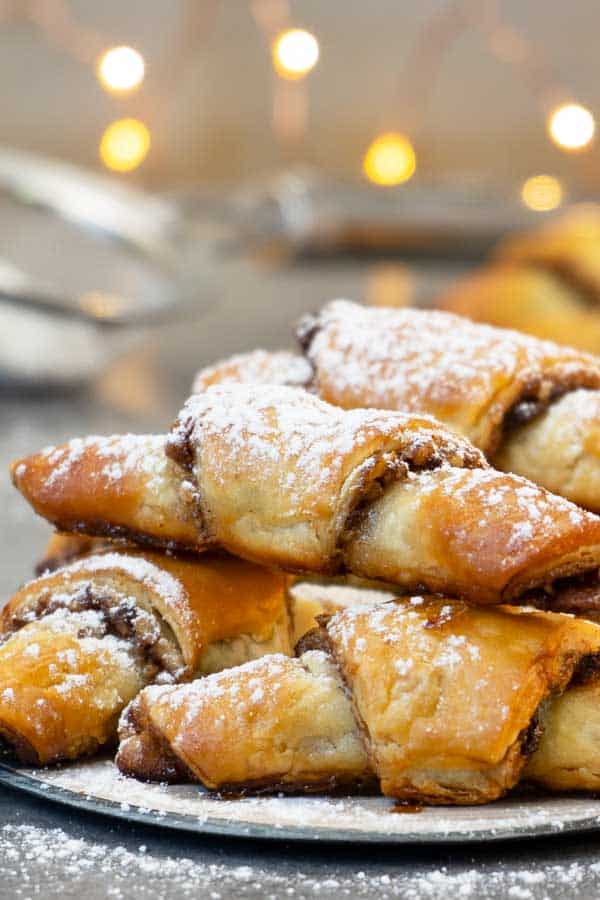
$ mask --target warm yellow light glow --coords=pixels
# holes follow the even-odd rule
[[[524,205],[530,209],[536,211],[548,211],[556,208],[561,204],[563,195],[562,187],[560,181],[556,178],[550,175],[538,175],[529,177],[523,184],[521,190],[521,198]]]
[[[147,155],[151,144],[150,134],[143,122],[135,119],[122,119],[114,122],[106,128],[100,143],[99,154],[104,164],[110,169],[121,172],[131,171],[139,166]]]
[[[308,74],[315,66],[319,57],[319,44],[314,35],[304,29],[291,29],[283,32],[275,39],[272,50],[273,64],[278,74],[282,77],[290,79],[299,79]]]
[[[548,121],[548,128],[550,136],[556,145],[564,149],[571,150],[582,149],[590,143],[594,135],[595,129],[594,119],[590,111],[578,104],[565,104],[554,110],[550,115]]]
[[[128,46],[111,47],[100,57],[97,68],[97,75],[100,82],[107,90],[117,92],[127,92],[139,87],[144,78],[145,68],[144,60],[139,52]]]
[[[398,133],[391,132],[378,136],[369,147],[363,159],[363,170],[368,179],[376,184],[390,186],[401,184],[411,178],[416,169],[416,159],[414,149],[408,138]]]

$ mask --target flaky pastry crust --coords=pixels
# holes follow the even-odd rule
[[[192,393],[199,393],[216,384],[274,384],[298,387],[307,387],[312,379],[312,368],[309,362],[301,356],[287,351],[278,351],[270,352],[258,349],[244,354],[237,354],[212,366],[199,370],[195,377],[192,388]]]
[[[600,302],[600,256],[598,252],[600,245],[600,212],[595,205],[581,204],[557,219],[546,222],[542,227],[510,236],[503,241],[496,250],[496,256],[500,259],[520,264],[532,265],[555,274],[567,285],[579,292],[587,302],[596,305]]]
[[[592,510],[600,510],[600,459],[594,437],[599,429],[600,361],[587,353],[515,332],[474,323],[442,311],[367,309],[342,300],[327,304],[318,316],[305,319],[298,332],[315,370],[313,387],[324,399],[347,408],[362,406],[412,410],[432,414],[454,430],[472,440],[497,467],[520,474]]]
[[[193,549],[196,544],[197,529],[179,472],[165,454],[165,439],[160,436],[136,435],[120,435],[109,437],[76,438],[64,445],[48,447],[43,451],[16,461],[10,468],[13,482],[37,512],[62,531],[125,539],[134,543],[169,549]]]
[[[365,308],[340,299],[326,305],[318,316],[305,319],[298,332],[315,371],[315,384],[320,397],[345,408],[360,406],[427,412],[468,438],[488,455],[492,455],[500,442],[505,417],[517,404],[525,401],[543,403],[578,387],[600,388],[600,366],[595,358],[573,349],[538,340],[517,332],[480,325],[444,312],[410,309]]]
[[[112,550],[87,555],[35,580],[17,592],[0,613],[0,733],[23,760],[43,764],[92,752],[115,736],[117,720],[122,708],[146,685],[154,681],[181,681],[272,652],[291,653],[292,619],[288,604],[286,576],[241,560],[209,555],[200,560],[185,560],[132,550]]]
[[[186,686],[145,689],[135,703],[135,715],[123,722],[118,765],[130,774],[150,777],[149,767],[136,768],[134,753],[147,739],[159,757],[163,747],[166,768],[170,754],[180,762],[186,775],[213,789],[252,790],[303,790],[337,784],[358,785],[377,775],[383,792],[398,799],[432,803],[482,803],[502,795],[518,781],[543,726],[545,707],[600,650],[600,626],[567,616],[508,608],[484,609],[437,597],[420,596],[341,611],[323,621],[320,631],[301,642],[299,659],[268,657]]]
[[[497,327],[515,329],[545,340],[550,340],[596,354],[600,353],[600,318],[594,306],[583,300],[579,290],[559,277],[556,273],[531,265],[499,261],[488,264],[462,277],[436,299],[436,306],[446,311]]]
[[[556,609],[560,609],[560,590],[574,586],[562,582],[586,576],[588,593],[600,565],[600,519],[516,476],[494,472],[471,444],[428,418],[380,410],[345,410],[329,405],[306,391],[271,385],[221,385],[189,398],[165,446],[171,458],[172,489],[186,495],[189,523],[194,522],[196,552],[219,548],[264,565],[327,575],[348,572],[359,577],[385,580],[407,590],[424,589],[463,596],[476,603],[518,602],[526,593],[528,602],[539,602],[531,592],[553,590]],[[60,454],[53,464],[44,452],[41,459],[54,490],[53,506],[45,511],[50,518],[63,506],[86,511],[85,529],[94,534],[94,490],[72,478],[69,464]],[[130,468],[114,486],[124,503],[151,508],[145,501],[147,470]],[[176,542],[178,525],[172,533],[168,523],[177,519],[178,499],[164,509],[151,488],[154,506],[145,541],[160,530],[163,540]],[[27,467],[15,462],[16,481],[38,509],[38,481],[28,477],[28,467],[36,471],[39,459],[29,456]],[[104,494],[97,501],[106,515]],[[77,465],[86,457],[85,441]]]

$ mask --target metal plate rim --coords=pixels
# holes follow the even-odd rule
[[[126,811],[116,802],[105,798],[82,794],[64,787],[50,784],[0,762],[0,784],[42,799],[75,809],[127,822],[201,835],[232,838],[319,843],[342,843],[388,845],[432,845],[481,844],[527,838],[533,839],[571,833],[583,833],[600,829],[599,816],[588,816],[556,826],[546,823],[485,832],[405,833],[391,833],[325,829],[305,826],[293,827],[244,822],[239,820],[224,821],[208,818],[202,821],[190,815],[153,811],[131,804]]]

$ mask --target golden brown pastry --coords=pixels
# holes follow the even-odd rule
[[[367,308],[342,300],[328,303],[317,316],[304,318],[299,330],[307,355],[314,367],[314,381],[320,397],[348,409],[361,406],[429,413],[472,441],[488,455],[492,455],[500,442],[506,417],[517,410],[523,419],[522,405],[538,406],[577,388],[600,388],[600,363],[595,358],[570,348],[536,340],[517,332],[486,327],[444,312],[412,309]]]
[[[563,283],[580,293],[582,301],[597,305],[600,300],[600,207],[593,204],[583,204],[574,207],[561,217],[547,221],[542,227],[508,237],[501,243],[496,252],[497,257],[510,262],[535,266],[558,275]]]
[[[462,278],[438,299],[437,305],[444,309],[490,324],[520,329],[524,332],[600,354],[600,207],[590,205],[573,207],[567,214],[544,223],[541,227],[512,235],[501,242],[495,253],[495,261]]]
[[[124,706],[157,675],[157,667],[146,660],[130,640],[112,633],[98,611],[72,612],[58,610],[38,620],[31,622],[12,635],[0,648],[0,739],[11,747],[21,762],[40,765],[90,754],[114,739],[119,714]]]
[[[197,780],[209,787],[225,790],[259,789],[320,791],[342,786],[350,788],[373,780],[364,746],[340,677],[330,658],[322,653],[306,653],[299,660],[277,654],[231,670],[232,677],[224,679],[214,675],[202,680],[207,686],[207,691],[182,694],[167,694],[161,689],[142,693],[124,717],[120,731],[122,740],[116,762],[122,772],[156,780]]]
[[[516,472],[581,505],[597,511],[600,492],[600,391],[582,388],[573,390],[555,399],[545,410],[542,404],[525,403],[515,406],[514,413],[506,417],[506,427],[502,432],[499,447],[492,456],[494,465],[504,471]],[[235,368],[226,360],[210,369],[211,384],[217,384],[221,374],[223,383],[231,383],[235,374],[240,383],[251,383],[256,370],[250,359],[253,354],[247,354],[248,365],[244,364],[244,356],[235,357]],[[197,391],[203,386],[203,370],[196,375],[195,384]],[[272,366],[272,378],[274,382],[278,367]],[[390,402],[383,395],[380,402]],[[308,388],[315,389],[314,381]],[[437,409],[438,416],[445,414]]]
[[[187,503],[179,472],[165,454],[165,440],[163,436],[121,435],[112,437],[91,437],[73,440],[62,446],[49,448],[14,465],[12,471],[13,479],[37,512],[55,525],[58,530],[125,539],[167,549],[174,546],[183,549],[194,547],[196,540],[196,526]]]
[[[494,465],[503,470],[517,472],[593,511],[599,512],[600,500],[600,391],[580,389],[572,391],[557,399],[540,414],[509,431],[493,458]]]
[[[157,734],[146,728],[147,703],[152,694],[148,693],[137,697],[129,706],[121,719],[119,731],[121,740],[119,762],[122,770],[148,780],[171,782],[189,780],[190,775],[183,762],[172,753],[167,743]],[[319,616],[332,615],[339,610],[373,604],[392,597],[393,593],[341,583],[331,584],[299,582],[290,587],[289,592],[294,644],[317,626]],[[294,664],[289,671],[301,679],[308,679],[315,668],[315,656],[311,655],[313,663],[302,671]],[[347,727],[347,705],[338,699],[338,711],[341,715],[342,728]],[[336,674],[328,663],[315,670],[337,679]],[[355,784],[361,782],[362,776],[358,775]],[[354,745],[355,753],[358,745]]]
[[[443,310],[498,327],[516,329],[541,339],[550,340],[596,354],[600,354],[600,310],[581,298],[580,292],[551,271],[528,265],[500,261],[490,263],[462,277],[436,299],[436,306]]]
[[[165,740],[148,728],[146,718],[146,707],[153,695],[151,688],[147,688],[145,692],[138,693],[134,700],[125,708],[119,720],[118,729],[119,745],[115,761],[122,772],[146,781],[156,781],[164,783],[179,783],[193,780],[186,767],[171,750]]]
[[[319,617],[325,615],[330,616],[341,610],[363,605],[370,605],[392,599],[396,596],[397,590],[377,583],[359,584],[340,580],[333,583],[329,580],[325,583],[321,581],[315,582],[299,580],[289,588],[293,618],[293,641],[294,647],[305,634],[319,625]]]
[[[561,592],[578,590],[583,575],[588,598],[597,588],[600,559],[600,519],[518,477],[493,471],[469,443],[427,418],[377,410],[342,410],[329,405],[303,390],[273,386],[222,385],[191,397],[181,413],[166,446],[173,461],[172,480],[164,497],[173,507],[145,503],[149,471],[145,467],[138,478],[132,468],[113,486],[122,501],[116,512],[122,529],[130,532],[120,510],[145,508],[149,524],[145,541],[161,530],[161,541],[177,541],[177,531],[168,530],[182,501],[177,495],[177,479],[188,504],[187,521],[195,524],[195,550],[219,547],[247,559],[292,570],[329,574],[346,571],[360,577],[383,580],[411,591],[419,587],[463,597],[477,603],[542,602],[560,610]],[[43,453],[13,464],[13,478],[34,507],[56,522],[63,508],[70,507],[83,532],[111,533],[112,521],[95,513],[94,444],[87,444],[93,457],[88,467],[84,449],[74,466],[87,465],[91,480],[84,484],[70,473],[68,448],[53,458]],[[102,516],[112,516],[100,495]],[[77,515],[80,498],[86,515]]]
[[[549,704],[544,721],[544,729],[537,751],[530,759],[524,773],[523,778],[551,790],[562,791],[600,791],[600,679],[597,674],[592,680],[570,687],[566,693],[555,699]]]
[[[371,772],[378,777],[383,794],[416,802],[465,804],[486,802],[502,795],[516,783],[534,749],[545,720],[546,706],[576,678],[583,678],[590,660],[600,652],[600,626],[573,617],[507,608],[485,609],[438,597],[421,596],[337,612],[299,644],[300,659],[272,656],[182,687],[157,687],[144,690],[123,719],[117,764],[125,772],[143,777],[192,778],[215,790],[325,790],[339,783],[347,788],[367,783]],[[140,746],[149,746],[152,766],[144,766]]]
[[[181,681],[268,653],[291,651],[291,623],[288,615],[285,576],[237,559],[207,555],[201,559],[187,560],[128,550],[94,553],[31,582],[17,592],[0,614],[0,734],[23,761],[44,764],[89,753],[114,738],[119,713],[143,686],[154,681]]]
[[[53,571],[58,568],[73,560],[91,553],[112,548],[118,549],[117,544],[113,545],[109,539],[91,537],[86,535],[76,533],[56,532],[50,536],[42,557],[35,567],[35,573],[39,575]]]
[[[305,319],[301,329],[302,340],[314,368],[314,387],[323,399],[345,408],[372,407],[429,413],[478,446],[495,465],[524,476],[592,510],[600,510],[600,418],[600,361],[581,352],[510,331],[480,325],[440,311],[369,309],[344,301],[333,301],[318,316]]]
[[[244,354],[237,354],[215,365],[200,370],[195,377],[192,389],[192,393],[201,393],[213,384],[234,383],[263,384],[279,384],[296,387],[306,387],[312,379],[312,369],[307,360],[296,354],[286,351],[270,352],[258,349]]]

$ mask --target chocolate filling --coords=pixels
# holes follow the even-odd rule
[[[340,539],[341,547],[337,550],[343,558],[343,545],[353,538],[355,532],[360,530],[365,517],[374,503],[383,496],[386,489],[394,482],[406,480],[410,474],[437,470],[446,463],[460,467],[473,468],[482,466],[480,452],[473,447],[472,454],[467,450],[457,459],[450,458],[443,452],[443,448],[436,446],[432,439],[394,454],[394,458],[390,460],[381,476],[372,480],[368,485],[366,490],[358,491],[356,504],[350,511],[346,519],[343,532]]]
[[[255,795],[279,793],[293,794],[324,793],[328,795],[353,794],[377,794],[379,781],[374,774],[362,777],[350,776],[329,776],[309,781],[286,782],[265,778],[243,783],[225,783],[219,786],[217,796],[223,800],[240,799],[249,795]]]
[[[118,525],[102,519],[91,519],[83,521],[54,520],[50,520],[58,531],[70,532],[95,537],[106,537],[119,544],[133,544],[151,549],[159,549],[168,553],[197,554],[200,544],[181,544],[175,541],[158,537],[126,526]],[[61,566],[67,560],[61,560]]]
[[[547,409],[548,404],[534,399],[524,399],[515,404],[509,411],[504,419],[503,428],[503,432],[506,434],[532,421]]]
[[[542,723],[544,702],[542,703],[535,712],[528,726],[519,734],[518,741],[520,741],[520,749],[521,755],[525,758],[529,758],[536,750],[543,734],[544,728]]]
[[[550,698],[546,698],[538,707],[528,727],[521,732],[518,739],[521,743],[520,749],[523,757],[528,758],[537,750],[544,731],[544,718],[547,706]],[[583,656],[577,662],[567,687],[568,688],[595,681],[600,677],[600,652]]]
[[[127,640],[132,644],[142,663],[150,664],[160,670],[165,670],[164,650],[161,653],[161,629],[155,615],[137,607],[131,600],[123,599],[116,603],[109,595],[95,593],[89,583],[69,598],[67,603],[62,599],[58,599],[49,592],[42,593],[35,604],[22,615],[17,610],[11,617],[3,640],[7,640],[11,635],[26,625],[50,615],[62,609],[75,613],[93,610],[101,613],[105,635],[112,635]],[[77,637],[86,638],[86,632],[83,628]],[[153,626],[149,629],[146,624],[153,618]]]
[[[579,661],[575,669],[568,687],[584,684],[595,681],[600,677],[600,653],[585,655]]]
[[[518,599],[519,604],[532,605],[546,611],[568,613],[579,616],[595,619],[600,619],[600,581],[598,568],[591,572],[557,579],[551,584],[528,591]]]
[[[540,376],[532,377],[528,383],[524,385],[523,393],[507,412],[502,423],[502,434],[505,435],[518,428],[532,421],[546,411],[550,405],[558,400],[567,393],[582,387],[590,387],[585,377],[576,374],[558,383],[546,380]]]
[[[320,319],[318,314],[307,314],[300,319],[296,326],[296,336],[302,350],[307,355],[310,351],[311,345],[315,336],[321,328]]]
[[[304,634],[295,645],[294,652],[297,657],[300,657],[303,653],[311,651],[321,651],[329,654],[331,649],[329,637],[325,626],[328,620],[332,616],[324,615],[320,615],[316,618],[320,624]]]
[[[124,773],[146,781],[172,783],[194,781],[193,775],[172,751],[165,738],[148,724],[140,706],[141,694],[128,706],[122,718],[119,728],[120,743],[115,762],[119,769]]]

